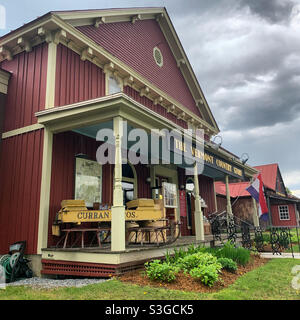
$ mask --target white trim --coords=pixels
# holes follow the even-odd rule
[[[9,131],[3,133],[2,135],[2,139],[6,139],[14,136],[26,133],[38,130],[44,128],[44,125],[40,124],[37,124],[39,123],[24,127]]]
[[[48,50],[47,71],[46,90],[46,94],[45,109],[46,109],[54,107],[55,97],[56,72],[57,43],[51,42],[49,43],[48,44]]]
[[[42,175],[41,179],[40,202],[38,228],[37,255],[42,253],[42,248],[47,248],[48,236],[48,228],[49,218],[50,202],[51,176],[52,162],[53,140],[53,133],[49,129],[45,128],[44,131],[43,156],[42,161]]]

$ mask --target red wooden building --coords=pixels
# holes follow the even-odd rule
[[[261,173],[264,186],[265,195],[269,209],[269,221],[260,221],[260,224],[265,227],[271,225],[275,227],[280,227],[289,226],[287,227],[299,226],[300,199],[298,199],[288,194],[285,187],[278,164],[270,164],[253,167]],[[254,203],[252,198],[246,189],[249,185],[249,182],[237,182],[229,184],[232,206],[232,210],[235,216],[236,216],[242,220],[253,223],[253,209]],[[224,204],[226,193],[224,182],[215,182],[215,187],[220,210],[226,210],[226,206]]]
[[[158,196],[153,189],[165,180],[176,185],[178,199],[176,215],[182,222],[182,235],[195,235],[198,240],[204,237],[203,216],[217,211],[214,187],[214,181],[230,178],[250,179],[257,171],[235,158],[229,153],[215,146],[209,139],[220,131],[218,127],[166,10],[162,8],[140,8],[136,9],[123,9],[50,12],[0,38],[0,112],[1,118],[0,183],[0,254],[6,253],[10,244],[20,240],[27,240],[27,253],[38,263],[62,265],[68,262],[71,266],[71,275],[78,266],[121,265],[126,259],[118,253],[125,251],[123,208],[118,187],[121,179],[122,193],[125,198],[154,198]],[[125,165],[121,163],[102,165],[97,174],[99,181],[99,192],[92,197],[102,204],[110,205],[115,213],[113,220],[115,227],[112,231],[112,255],[83,251],[55,251],[52,247],[57,242],[51,231],[51,227],[63,200],[76,198],[77,182],[76,178],[77,160],[82,155],[96,166],[96,152],[101,143],[96,138],[98,130],[105,128],[111,128],[120,143],[122,137],[120,131],[121,120],[125,120],[130,128],[143,128],[148,132],[153,128],[183,131],[183,129],[203,129],[205,136],[205,164],[202,173],[186,177],[184,167],[173,163]],[[151,256],[144,253],[140,260]],[[129,184],[131,191],[127,193],[126,188]]]

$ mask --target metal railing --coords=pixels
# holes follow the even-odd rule
[[[259,252],[271,252],[274,254],[282,254],[282,252],[291,252],[293,259],[295,251],[300,252],[300,226],[279,227],[272,226],[264,230],[259,227],[256,227],[247,221],[245,221],[236,216],[228,215],[226,211],[209,216],[208,219],[211,225],[211,230],[215,244],[218,240],[222,245],[226,241],[230,241],[236,245],[238,245],[238,241],[243,247],[252,250],[256,250]]]

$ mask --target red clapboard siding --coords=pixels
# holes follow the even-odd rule
[[[205,216],[210,213],[216,211],[215,205],[214,186],[214,180],[211,178],[207,177],[203,175],[199,175],[199,192],[200,196],[204,199],[207,206],[207,208],[204,208],[204,214]]]
[[[131,97],[132,98],[136,101],[142,104],[153,111],[157,113],[161,116],[186,129],[188,128],[188,127],[187,123],[183,120],[181,119],[177,119],[177,118],[174,114],[168,113],[166,109],[160,105],[159,104],[155,105],[152,100],[151,100],[144,96],[142,98],[138,92],[129,86],[125,86],[124,89],[124,93]]]
[[[20,135],[2,140],[2,148],[0,158],[0,224],[1,228],[0,245],[0,254],[4,254],[8,252],[9,245],[17,241],[27,240],[27,254],[36,254],[38,230],[41,176],[43,144],[43,130],[38,130],[30,133]]]
[[[6,110],[3,131],[5,132],[33,124],[37,122],[34,113],[43,110],[45,105],[47,68],[48,50],[48,43],[44,43],[33,48],[32,52],[23,52],[15,56],[13,60],[9,61],[5,60],[0,65],[1,68],[12,73],[9,84],[6,105]]]
[[[78,54],[66,47],[60,44],[57,49],[56,81],[55,94],[55,106],[61,106],[92,99],[100,97],[105,95],[105,75],[102,69],[89,61],[82,61]]]
[[[138,21],[133,24],[130,22],[125,22],[102,24],[97,29],[93,26],[81,26],[76,28],[80,31],[137,72],[167,94],[175,99],[197,115],[201,117],[200,113],[197,107],[188,87],[169,46],[158,24],[155,20],[146,20],[142,21]],[[159,67],[156,63],[153,57],[153,49],[156,45],[163,54],[163,66]]]
[[[296,226],[297,224],[295,209],[294,204],[289,204],[288,206],[289,210],[290,220],[280,220],[279,213],[278,205],[271,205],[272,221],[273,226]],[[286,204],[281,204],[284,205]]]
[[[145,165],[139,164],[135,166],[135,167],[137,175],[138,189],[138,198],[152,198],[150,186],[150,183],[146,181],[148,180],[146,179],[150,177],[150,168],[147,168]]]
[[[71,132],[66,132],[54,135],[53,142],[52,174],[51,179],[50,205],[49,218],[48,247],[54,244],[56,240],[51,234],[51,227],[55,218],[56,213],[61,209],[61,200],[74,199],[75,171],[75,155],[81,153],[86,154],[89,159],[96,160],[96,151],[101,142],[98,142],[94,139],[90,138]],[[112,165],[103,165],[102,170],[102,177],[103,181],[102,188],[102,202],[108,204],[112,204],[112,191],[113,169]]]

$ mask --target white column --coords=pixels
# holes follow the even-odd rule
[[[123,131],[123,121],[121,117],[116,117],[113,119],[115,142],[115,161],[114,178],[113,201],[112,211],[111,232],[111,251],[125,251],[125,207],[123,204],[122,178],[122,153],[121,146]]]
[[[52,41],[48,43],[48,51],[47,70],[46,91],[45,109],[51,108],[54,107],[55,99],[55,91],[56,71],[56,64],[57,48],[57,44]]]
[[[195,226],[196,240],[199,240],[204,241],[204,228],[203,213],[201,207],[201,199],[199,193],[199,182],[198,177],[197,164],[195,164],[194,169],[194,183],[195,203],[195,215],[194,213],[195,221]]]
[[[42,161],[42,175],[41,179],[40,200],[39,219],[38,234],[37,253],[41,255],[41,249],[47,247],[48,231],[49,210],[50,196],[51,179],[52,159],[53,134],[49,129],[45,128],[44,131],[43,156]]]

